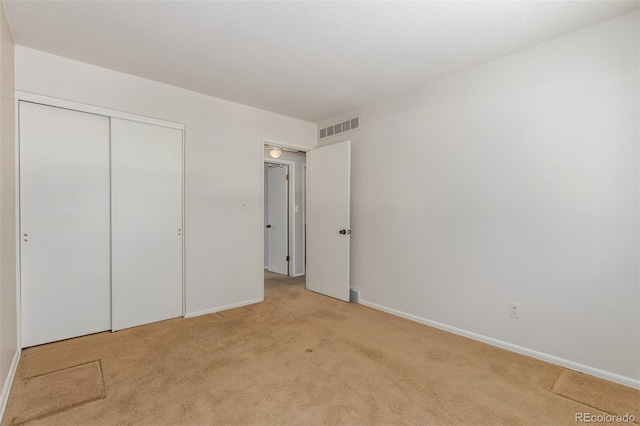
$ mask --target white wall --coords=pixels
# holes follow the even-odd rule
[[[5,17],[3,8],[0,4],[0,419],[4,410],[12,377],[18,360],[17,317],[16,267],[15,202],[15,141],[14,130],[15,126],[14,81],[14,46]]]
[[[361,289],[365,301],[471,333],[502,341],[503,347],[516,345],[529,354],[558,357],[565,364],[637,386],[640,378],[639,247],[639,32],[636,11],[362,109],[362,130],[323,140],[322,145],[348,139],[352,141],[352,285]],[[508,302],[521,303],[521,320],[509,319]],[[351,116],[354,112],[318,124],[320,128]]]
[[[304,209],[303,189],[305,184],[304,178],[305,174],[304,164],[306,163],[306,153],[302,152],[293,152],[283,151],[279,160],[294,162],[295,177],[293,183],[295,186],[295,204],[300,207],[298,212],[293,215],[294,219],[291,224],[289,245],[291,253],[294,253],[293,258],[294,262],[293,269],[289,272],[293,277],[305,274],[304,255],[304,240],[303,242],[305,210]],[[267,151],[265,151],[264,160],[272,160]],[[265,193],[265,201],[266,199],[266,191]],[[266,264],[266,256],[265,258],[265,266]]]
[[[197,314],[260,299],[263,292],[261,248],[262,218],[261,187],[263,168],[263,137],[305,147],[316,146],[316,125],[310,123],[129,75],[82,63],[16,45],[16,89],[186,124],[186,181],[185,202],[186,276],[187,288],[186,305],[188,314]],[[249,204],[246,211],[240,210],[243,199]]]

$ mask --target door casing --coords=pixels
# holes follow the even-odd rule
[[[293,236],[294,232],[293,218],[295,214],[295,205],[304,201],[304,195],[302,200],[296,200],[295,193],[295,183],[297,178],[296,173],[296,163],[292,161],[269,158],[265,158],[265,146],[278,146],[284,148],[289,148],[307,154],[310,148],[276,141],[263,138],[260,151],[260,163],[264,169],[264,163],[270,163],[288,165],[290,177],[289,194],[289,235],[290,275],[294,277],[295,263],[297,261],[296,248],[298,244],[303,244],[303,262],[304,260],[305,235],[303,230],[301,241],[297,241]],[[266,202],[264,190],[265,181],[263,172],[261,172],[261,223],[261,263],[260,267],[261,271],[262,282],[264,282],[264,262],[265,253],[264,249],[265,245],[264,232],[266,224],[264,220],[264,210],[266,207]],[[264,285],[261,285],[261,299],[264,299]],[[306,220],[304,216],[301,224],[303,227]],[[306,215],[306,207],[302,209]],[[303,195],[306,190],[303,186]],[[302,270],[304,276],[304,266]]]
[[[263,209],[261,212],[261,219],[262,223],[261,230],[261,250],[260,263],[261,275],[264,282],[264,264],[264,233],[265,226],[264,217],[265,198],[264,189],[264,162],[270,162],[277,163],[284,160],[266,159],[264,153],[264,148],[266,145],[273,146],[278,146],[284,148],[289,148],[306,153],[307,159],[303,165],[303,169],[305,174],[304,178],[303,201],[305,203],[304,212],[305,216],[302,221],[303,231],[303,259],[309,255],[306,249],[306,234],[305,229],[307,221],[306,215],[308,214],[306,203],[309,195],[308,190],[308,168],[307,170],[309,152],[312,148],[289,144],[263,138],[260,153],[260,159],[262,167],[261,172],[261,205]],[[261,285],[261,299],[264,300],[264,285]],[[290,207],[295,210],[295,201],[290,201]],[[290,192],[294,186],[290,185]],[[290,195],[290,200],[295,200]],[[295,166],[290,168],[294,170]]]

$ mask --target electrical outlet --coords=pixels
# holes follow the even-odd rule
[[[520,317],[520,304],[512,302],[510,304],[510,317],[519,319]]]

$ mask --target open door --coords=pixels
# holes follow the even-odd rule
[[[274,164],[270,164],[267,173],[267,221],[265,225],[267,229],[267,269],[272,272],[284,275],[289,275],[288,265],[289,261],[288,244],[288,166]]]
[[[350,141],[348,141],[309,150],[307,160],[308,166],[307,187],[307,289],[345,301],[349,301],[350,285],[350,155]]]

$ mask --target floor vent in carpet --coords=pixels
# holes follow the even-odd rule
[[[636,424],[640,419],[640,390],[635,389],[582,373],[565,369],[554,384],[551,391],[557,394],[585,405],[613,415],[623,415],[627,414],[635,416]]]
[[[11,424],[15,425],[43,418],[69,410],[100,399],[105,398],[105,393],[100,360],[91,362],[36,376],[16,381],[11,392],[17,394],[11,398],[15,401],[19,401],[18,405],[12,408]]]

